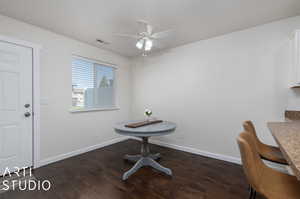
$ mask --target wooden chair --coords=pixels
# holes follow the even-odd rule
[[[260,141],[256,133],[255,127],[251,121],[245,121],[243,124],[244,130],[249,133],[252,134],[254,139],[255,145],[257,148],[257,150],[262,159],[281,164],[288,165],[288,164],[283,155],[278,147],[276,147],[268,145],[265,144]]]
[[[256,149],[254,140],[254,136],[246,132],[242,132],[239,136],[237,140],[239,146],[243,167],[246,177],[251,187],[250,196],[249,198],[252,199],[256,197],[256,191],[260,193],[268,199],[296,199],[300,198],[300,181],[297,180],[296,177],[285,174],[268,167],[264,164],[259,154]]]

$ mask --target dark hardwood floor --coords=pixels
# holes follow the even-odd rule
[[[161,164],[172,169],[174,176],[170,177],[157,172],[150,168],[142,168],[125,182],[121,180],[121,175],[133,165],[121,158],[126,154],[135,154],[139,153],[140,147],[140,142],[133,140],[129,140],[119,143],[90,152],[39,168],[34,173],[37,179],[47,179],[51,181],[53,187],[48,191],[10,191],[0,195],[0,199],[244,199],[248,198],[247,185],[241,166],[226,162],[188,153],[154,145],[151,145],[151,152],[160,152],[162,155]]]

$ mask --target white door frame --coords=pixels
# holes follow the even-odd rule
[[[30,42],[24,41],[9,37],[1,35],[0,36],[0,41],[14,44],[26,47],[32,48],[33,56],[33,64],[32,68],[33,74],[32,79],[33,77],[32,84],[33,82],[32,88],[33,86],[33,106],[32,104],[33,110],[33,133],[32,131],[33,139],[33,152],[32,150],[33,158],[33,168],[38,168],[40,165],[40,51],[42,47],[39,45]]]

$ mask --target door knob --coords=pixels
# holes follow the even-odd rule
[[[30,117],[31,115],[31,113],[29,112],[25,112],[24,115],[26,117]]]

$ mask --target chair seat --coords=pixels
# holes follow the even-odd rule
[[[267,149],[268,150],[265,150],[260,154],[261,158],[269,161],[276,162],[276,163],[288,165],[288,164],[282,153],[278,147],[269,146]]]
[[[277,155],[281,154],[279,149],[275,147],[265,145],[264,149],[268,149],[259,153],[255,144],[255,140],[254,135],[250,133],[245,131],[239,135],[238,140],[243,168],[248,181],[251,187],[250,198],[255,198],[257,191],[268,199],[300,199],[300,183],[295,176],[292,176],[282,172],[276,170],[265,165],[260,156],[262,154],[272,155],[272,160],[274,160],[274,154]],[[265,152],[269,152],[271,151],[276,153],[263,153]],[[252,193],[254,189],[254,194]]]
[[[296,199],[300,198],[300,181],[298,181],[296,177],[288,175],[278,174],[275,172],[264,172],[263,178],[262,179],[260,191],[263,195],[269,199]]]

